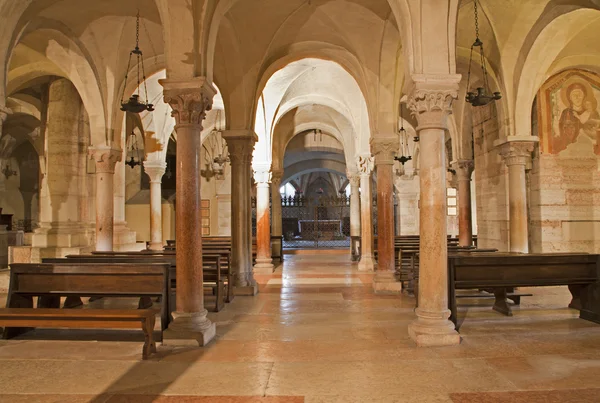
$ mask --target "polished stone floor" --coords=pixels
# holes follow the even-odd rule
[[[159,354],[141,362],[141,337],[139,332],[38,330],[16,340],[0,341],[0,402],[160,402],[255,403],[464,402],[496,403],[501,402],[600,402],[600,325],[580,320],[576,311],[568,309],[569,294],[565,287],[527,289],[535,296],[523,298],[521,307],[514,307],[514,317],[504,317],[490,310],[492,299],[463,300],[460,314],[462,342],[460,346],[441,348],[417,348],[408,337],[407,326],[414,317],[414,299],[406,296],[375,296],[369,286],[372,275],[359,273],[346,255],[299,255],[286,257],[286,262],[274,275],[258,277],[261,292],[256,297],[238,297],[221,312],[209,315],[217,325],[218,336],[208,347],[201,349],[159,347]],[[136,303],[122,300],[102,303],[115,305]]]

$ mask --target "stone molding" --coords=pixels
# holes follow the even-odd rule
[[[252,155],[254,150],[254,146],[258,139],[257,135],[253,132],[248,130],[227,130],[222,132],[222,136],[226,141],[230,159],[232,164],[242,163],[249,164],[252,162]]]
[[[166,162],[144,161],[144,170],[149,177],[151,183],[162,183],[162,178],[166,170]]]
[[[451,164],[456,173],[456,177],[458,181],[471,181],[472,174],[474,170],[474,160],[458,160]]]
[[[283,179],[284,171],[282,170],[272,170],[271,173],[271,184],[275,186],[276,186],[277,190],[280,187],[282,179]]]
[[[536,142],[530,141],[509,141],[502,144],[498,145],[499,153],[503,158],[507,166],[520,165],[526,167],[531,161],[533,152]]]
[[[448,129],[447,117],[452,113],[452,103],[458,96],[459,84],[461,75],[413,75],[413,87],[410,93],[409,100],[407,105],[412,114],[417,120],[419,125],[417,130],[428,129]]]
[[[113,148],[109,146],[101,146],[99,147],[90,147],[88,150],[89,154],[94,160],[96,164],[96,173],[107,173],[114,174],[115,170],[116,163],[121,161],[122,157],[123,151],[120,149]]]
[[[358,156],[357,157],[357,168],[360,175],[370,175],[372,172],[374,168],[374,158],[369,154],[363,154]]]
[[[388,136],[384,137],[376,137],[372,138],[370,142],[372,151],[375,159],[375,165],[393,165],[395,156],[399,150],[399,138],[396,136]]]
[[[205,118],[208,111],[212,109],[213,100],[216,90],[212,84],[207,81],[205,77],[200,77],[189,80],[168,80],[170,79],[158,80],[163,87],[164,102],[169,104],[172,109],[172,115],[176,121],[176,126],[189,125],[194,125],[202,127],[202,123]]]

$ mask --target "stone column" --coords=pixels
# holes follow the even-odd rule
[[[450,313],[448,309],[447,235],[446,223],[447,223],[445,133],[447,129],[447,117],[452,112],[451,105],[457,94],[460,75],[445,78],[439,77],[413,76],[415,87],[410,97],[409,107],[417,119],[421,150],[420,159],[420,272],[418,296],[419,305],[415,311],[418,318],[409,325],[409,336],[420,346],[439,346],[460,344],[460,338],[452,322],[448,320]]]
[[[161,190],[162,178],[166,169],[166,163],[162,161],[144,161],[144,169],[150,180],[150,244],[149,249],[158,251],[163,250],[162,219],[162,188]]]
[[[473,244],[472,225],[471,190],[471,179],[474,168],[474,160],[460,160],[453,163],[453,168],[456,173],[458,192],[458,209],[459,231],[459,246],[472,246]]]
[[[360,176],[361,192],[360,191],[361,219],[361,256],[358,268],[361,271],[375,271],[375,264],[373,250],[373,244],[374,240],[373,233],[373,216],[372,205],[371,176],[374,166],[374,159],[369,155],[358,156],[357,165]]]
[[[280,261],[283,261],[282,244],[281,235],[282,237],[282,210],[280,188],[283,175],[283,170],[272,170],[271,177],[271,210],[272,214],[271,221],[271,228],[272,236],[278,238],[272,240],[272,252],[271,256],[275,256],[281,253]]]
[[[527,165],[531,160],[531,154],[536,143],[532,141],[507,141],[498,145],[500,153],[504,160],[508,168],[509,204],[510,251],[520,253],[529,253],[528,238],[527,191],[525,170]]]
[[[113,148],[109,146],[101,146],[97,147],[90,147],[89,152],[96,164],[96,251],[113,251],[114,216],[114,201],[113,182],[116,163],[121,160],[122,150]]]
[[[350,202],[350,231],[351,239],[354,237],[360,237],[361,235],[360,190],[360,175],[356,172],[347,172],[347,176],[351,187]],[[359,259],[358,250],[358,246],[351,240],[351,248],[352,258],[354,261]]]
[[[254,273],[269,274],[273,273],[274,269],[274,265],[272,264],[271,249],[270,210],[270,185],[271,179],[270,166],[255,166],[254,177],[257,188],[256,214],[257,222],[257,253],[256,262],[254,266]]]
[[[377,212],[378,234],[378,254],[377,269],[373,283],[375,293],[400,293],[402,289],[401,283],[396,281],[395,276],[394,223],[393,184],[393,174],[394,156],[399,147],[399,141],[397,136],[379,136],[371,139],[371,148],[375,158],[375,165],[377,172]]]
[[[251,164],[254,145],[258,138],[254,132],[247,130],[228,130],[223,132],[223,137],[227,142],[231,163],[231,226],[232,248],[232,265],[236,273],[235,295],[256,295],[258,288],[253,276],[252,265],[251,220],[251,179],[252,175]]]
[[[176,295],[176,311],[172,313],[173,319],[163,336],[163,344],[186,345],[190,344],[204,346],[216,335],[216,327],[207,317],[207,311],[204,306],[201,217],[201,152],[202,148],[201,135],[203,129],[202,124],[208,110],[212,109],[212,100],[217,91],[203,76],[185,81],[171,80],[161,80],[165,102],[169,104],[173,110],[172,114],[176,121],[175,129],[177,133],[176,234],[177,245],[176,252],[176,274],[177,278]]]

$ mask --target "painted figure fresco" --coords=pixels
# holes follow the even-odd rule
[[[568,71],[553,77],[545,83],[540,92],[541,98],[539,119],[541,124],[540,136],[542,152],[557,154],[565,150],[572,144],[577,142],[589,146],[596,154],[600,155],[600,112],[598,106],[598,99],[600,99],[600,78],[591,73],[582,71]]]

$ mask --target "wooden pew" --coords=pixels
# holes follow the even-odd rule
[[[3,338],[11,338],[33,327],[102,328],[141,328],[144,333],[145,341],[142,353],[144,360],[155,350],[153,335],[156,311],[151,309],[142,310],[128,309],[81,309],[73,310],[60,308],[60,298],[65,296],[140,297],[161,297],[164,301],[160,312],[161,320],[161,330],[166,329],[169,323],[168,286],[168,273],[169,265],[164,263],[142,264],[106,264],[63,263],[59,264],[12,264],[6,308],[0,310],[0,326],[4,326]],[[33,308],[33,299],[38,296],[37,308]]]
[[[592,288],[596,291],[600,284],[600,255],[588,254],[526,254],[495,253],[491,254],[477,254],[449,256],[448,267],[449,278],[448,285],[450,317],[458,330],[456,298],[456,289],[493,289],[495,297],[493,309],[510,317],[513,313],[507,303],[507,288],[522,287],[567,285],[573,297],[569,307],[581,310],[580,317],[600,323],[600,300],[587,299],[582,311],[581,293],[584,289],[587,297]]]

